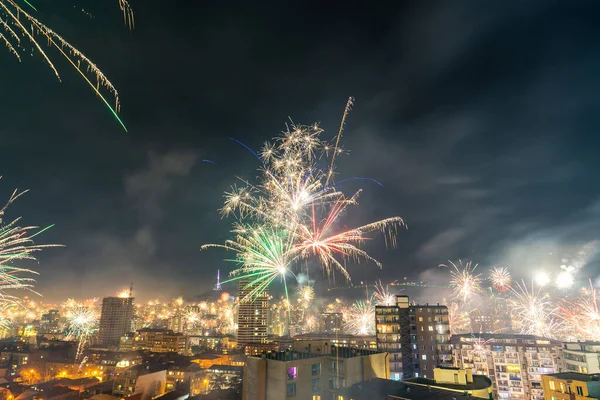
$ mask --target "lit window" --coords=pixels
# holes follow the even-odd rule
[[[287,371],[288,376],[288,380],[293,380],[297,379],[297,367],[289,367]]]
[[[427,357],[424,353],[422,356],[422,360],[427,360]]]
[[[576,389],[577,395],[582,396],[583,396],[583,390],[581,386],[576,386]]]

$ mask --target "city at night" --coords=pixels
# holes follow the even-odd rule
[[[374,400],[492,399],[600,400],[600,189],[596,181],[600,93],[599,3],[592,1],[410,1],[367,3],[295,2],[223,3],[123,0],[0,0],[0,139],[0,400]]]

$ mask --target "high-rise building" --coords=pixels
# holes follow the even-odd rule
[[[468,334],[452,335],[451,341],[455,366],[465,369],[472,369],[473,373],[487,375],[492,381],[494,393],[500,398],[540,400],[544,398],[541,378],[543,374],[552,374],[557,372],[557,360],[561,346],[560,342],[541,337],[531,335],[509,334],[484,334],[478,335]]]
[[[411,334],[410,339],[414,367],[412,372],[414,377],[432,378],[434,368],[441,366],[452,366],[452,348],[450,342],[450,333],[448,309],[446,305],[411,305],[410,310]]]
[[[269,324],[268,329],[268,334],[275,336],[285,336],[289,334],[289,311],[286,306],[285,308],[278,303],[271,306],[269,310],[269,316],[268,320]]]
[[[106,297],[103,299],[99,329],[99,343],[104,346],[118,346],[121,338],[124,334],[131,331],[133,327],[134,309],[134,297]]]
[[[321,313],[321,318],[319,326],[319,331],[323,333],[332,334],[343,334],[343,313]]]
[[[58,333],[60,315],[58,310],[49,310],[47,313],[42,315],[40,323],[39,333],[43,334]]]
[[[397,380],[415,377],[433,377],[433,368],[452,364],[452,351],[449,341],[450,333],[447,307],[443,305],[410,305],[408,296],[396,296],[396,306],[376,306],[377,349],[389,353],[390,373],[392,379]]]
[[[390,374],[391,379],[398,380],[412,377],[413,364],[411,347],[410,346],[410,309],[408,296],[396,296],[396,306],[376,306],[376,337],[378,350],[389,354]]]
[[[249,344],[263,344],[267,343],[268,316],[269,307],[268,294],[266,291],[254,296],[249,296],[254,288],[251,280],[241,279],[238,285],[240,301],[238,311],[238,328],[237,337],[238,347],[242,348]]]
[[[600,342],[567,342],[562,344],[562,348],[560,352],[559,368],[560,372],[577,372],[587,374],[600,373]]]

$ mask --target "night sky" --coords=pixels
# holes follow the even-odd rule
[[[339,160],[341,177],[373,177],[385,184],[383,188],[366,181],[348,189],[364,188],[360,206],[347,215],[349,226],[397,214],[405,218],[410,229],[400,232],[398,249],[386,250],[381,239],[368,246],[368,251],[385,265],[381,272],[374,264],[350,267],[354,281],[397,278],[438,279],[448,274],[437,265],[460,258],[480,263],[483,272],[494,264],[508,267],[517,277],[529,279],[533,270],[543,267],[556,272],[561,263],[576,263],[580,283],[600,275],[596,240],[600,239],[599,131],[600,79],[600,5],[595,1],[479,1],[347,2],[272,2],[211,2],[132,0],[138,26],[131,34],[123,25],[116,1],[37,0],[38,17],[93,59],[120,91],[126,134],[69,65],[52,52],[63,79],[60,84],[39,57],[26,57],[21,65],[5,50],[0,51],[0,145],[2,149],[0,195],[5,199],[15,187],[32,189],[10,209],[10,216],[23,216],[25,224],[57,225],[39,240],[67,246],[40,253],[38,289],[48,300],[110,295],[134,282],[138,298],[184,294],[188,298],[211,289],[218,267],[224,275],[234,267],[223,261],[223,250],[200,252],[200,245],[228,239],[229,222],[218,217],[223,193],[237,176],[255,178],[258,160],[228,137],[236,138],[256,149],[283,130],[290,118],[298,123],[320,122],[328,137],[335,136],[347,98],[355,95],[356,101],[342,141],[351,154]],[[312,276],[321,291],[327,286],[327,278],[315,270]]]

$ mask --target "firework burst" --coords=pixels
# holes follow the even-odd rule
[[[344,314],[344,326],[345,332],[356,335],[375,335],[375,307],[374,303],[368,300],[360,300],[353,304]]]
[[[342,215],[346,215],[349,206],[356,205],[359,191],[349,197],[340,191],[334,180],[334,157],[344,152],[338,145],[342,132],[341,127],[334,145],[320,139],[322,132],[318,125],[308,126],[292,125],[286,132],[271,143],[266,143],[260,155],[251,151],[263,163],[256,184],[240,179],[242,186],[233,185],[230,191],[225,194],[225,201],[221,212],[223,216],[234,215],[237,221],[233,230],[237,239],[228,241],[223,245],[204,245],[202,249],[212,246],[221,247],[237,253],[236,261],[242,266],[233,272],[234,279],[252,278],[250,299],[265,291],[275,279],[280,278],[287,290],[285,278],[302,261],[317,257],[324,272],[331,278],[337,270],[349,281],[350,277],[345,264],[350,260],[356,262],[369,261],[382,266],[359,246],[369,239],[368,234],[382,232],[387,244],[394,246],[396,242],[396,230],[404,224],[401,218],[393,217],[347,230],[340,230]],[[344,122],[352,102],[351,98],[344,114]],[[329,165],[328,169],[322,165]]]
[[[494,267],[489,274],[489,278],[495,290],[500,291],[498,292],[503,292],[510,289],[511,281],[511,277],[509,272],[507,268],[503,267],[497,268],[499,267]]]
[[[17,218],[6,224],[4,220],[8,207],[22,195],[28,191],[14,191],[5,205],[0,210],[0,306],[2,307],[20,303],[19,298],[6,291],[24,289],[32,291],[34,280],[24,275],[38,274],[34,271],[29,269],[17,267],[14,263],[24,260],[36,260],[34,254],[42,249],[50,247],[56,247],[56,245],[37,245],[33,242],[33,238],[50,227],[38,231],[32,234],[29,234],[39,228],[35,226],[20,226],[19,224],[21,217]]]
[[[249,227],[237,228],[238,235],[235,241],[229,240],[223,245],[206,245],[202,247],[221,247],[237,253],[237,262],[242,266],[232,272],[233,278],[223,283],[241,279],[249,279],[248,287],[249,291],[247,298],[241,301],[251,301],[263,293],[273,281],[279,278],[284,284],[287,298],[287,287],[286,276],[292,273],[290,269],[291,257],[292,239],[287,231],[277,231],[268,226],[257,228]]]
[[[309,308],[315,296],[315,294],[314,290],[311,286],[307,285],[300,287],[298,291],[298,300],[301,306],[305,309]]]
[[[561,325],[557,319],[557,313],[558,309],[554,306],[548,294],[541,291],[541,287],[536,289],[532,283],[530,289],[524,282],[518,283],[510,289],[513,295],[509,303],[511,306],[511,316],[513,320],[522,334],[529,334],[551,338],[555,338],[557,333],[561,329]]]
[[[76,305],[70,309],[67,314],[68,322],[68,337],[76,339],[78,343],[76,355],[76,359],[78,361],[87,343],[90,335],[94,333],[97,329],[99,316],[96,310],[93,308],[81,305]]]
[[[573,339],[585,341],[586,340],[600,341],[600,310],[597,292],[590,279],[590,288],[583,291],[581,296],[574,302],[563,300],[562,304],[559,311],[559,315],[563,322],[566,331],[565,336]]]
[[[387,285],[384,286],[380,279],[375,285],[374,297],[378,306],[392,306],[396,304],[396,298],[395,294],[391,293],[389,290],[389,286]]]
[[[451,268],[452,266],[450,285],[453,289],[455,298],[465,303],[469,302],[477,295],[481,293],[481,274],[474,274],[478,264],[473,265],[471,261],[470,261],[463,265],[462,261],[460,259],[458,265],[449,260]],[[450,267],[445,264],[441,264],[440,267]]]

